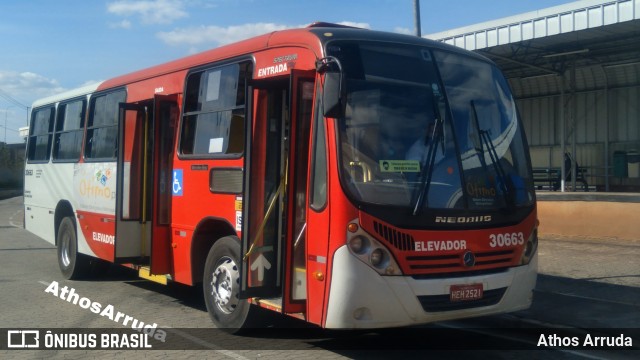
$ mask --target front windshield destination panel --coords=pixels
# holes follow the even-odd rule
[[[464,214],[520,208],[533,204],[534,197],[524,139],[514,102],[505,79],[495,67],[488,62],[458,54],[414,46],[368,42],[333,42],[327,48],[329,54],[340,59],[346,76],[347,102],[345,117],[337,119],[341,182],[349,198],[361,207],[380,213],[394,213],[404,217],[419,217],[436,209],[449,214]],[[425,201],[417,201],[423,192]]]

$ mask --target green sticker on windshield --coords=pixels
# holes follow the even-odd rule
[[[415,160],[379,160],[380,172],[420,172],[420,165],[419,161]]]

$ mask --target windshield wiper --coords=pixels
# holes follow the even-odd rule
[[[442,143],[442,151],[444,154],[444,139],[443,126],[444,122],[441,117],[435,97],[432,97],[432,103],[434,111],[435,122],[431,134],[427,133],[425,139],[425,144],[430,137],[431,141],[428,148],[426,159],[427,161],[426,166],[422,167],[419,178],[420,179],[419,190],[414,206],[413,215],[417,215],[428,197],[428,191],[431,183],[438,143]],[[424,156],[420,161],[421,165],[424,161]]]
[[[484,154],[484,143],[486,145],[491,161],[501,186],[501,192],[502,192],[506,203],[509,208],[513,207],[514,203],[510,183],[506,180],[508,179],[499,158],[494,144],[491,139],[489,130],[481,130],[477,113],[475,103],[472,99],[470,102],[474,120],[475,129],[477,132],[478,139],[473,138],[474,146],[475,148],[481,163],[484,169],[487,170],[487,166]]]

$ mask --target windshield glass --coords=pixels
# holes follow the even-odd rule
[[[533,197],[524,142],[518,124],[514,101],[500,72],[490,64],[474,59],[420,47],[370,43],[338,42],[328,46],[328,53],[340,59],[347,79],[347,104],[345,116],[338,121],[341,180],[346,192],[354,201],[363,203],[425,209],[430,208],[494,208],[532,203]]]
[[[436,51],[435,56],[448,99],[461,160],[467,206],[471,208],[502,207],[512,205],[528,205],[534,200],[532,183],[529,173],[524,136],[520,128],[515,102],[511,94],[506,80],[498,69],[491,64],[451,53]]]

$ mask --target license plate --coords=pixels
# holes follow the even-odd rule
[[[483,295],[483,284],[466,284],[462,285],[451,285],[450,290],[450,301],[454,302],[461,301],[468,301],[482,299]]]

